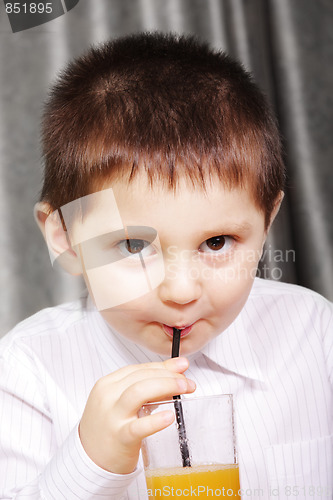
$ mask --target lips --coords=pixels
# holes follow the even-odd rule
[[[173,328],[177,328],[181,330],[181,338],[182,338],[188,335],[190,332],[194,324],[189,325],[182,328],[176,326],[172,327],[171,327],[167,325],[163,324],[163,329],[166,334],[172,338],[173,336]]]

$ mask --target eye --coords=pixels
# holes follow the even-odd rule
[[[115,246],[124,257],[134,256],[142,253],[146,257],[150,256],[156,253],[150,242],[142,239],[128,239],[118,242]]]
[[[227,252],[231,247],[234,241],[232,237],[223,235],[219,235],[208,239],[200,245],[199,251],[212,254],[223,254]]]

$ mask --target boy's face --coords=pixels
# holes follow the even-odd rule
[[[121,227],[135,228],[134,236],[120,230],[119,239],[112,238],[112,251],[117,253],[118,265],[116,273],[111,266],[101,266],[91,273],[86,265],[91,256],[82,246],[79,252],[85,279],[92,298],[103,297],[108,305],[108,295],[127,288],[129,301],[119,301],[118,305],[110,298],[109,307],[99,311],[108,324],[123,336],[162,355],[170,356],[172,341],[172,327],[186,327],[182,333],[181,354],[186,355],[196,352],[230,325],[244,306],[251,289],[266,236],[263,213],[257,209],[248,191],[241,189],[225,189],[218,180],[207,186],[206,192],[193,188],[182,179],[176,194],[159,184],[149,188],[146,175],[142,172],[129,184],[124,181],[116,181],[109,185],[112,189],[103,193],[113,193],[114,197],[111,203],[94,207],[83,223],[96,229],[101,222],[101,218],[108,219],[116,237]],[[147,276],[158,276],[149,291],[142,289],[144,293],[135,294],[136,276],[142,275],[143,267]],[[96,253],[101,250],[97,247],[106,243],[97,239],[95,243]],[[115,205],[118,211],[112,210]]]

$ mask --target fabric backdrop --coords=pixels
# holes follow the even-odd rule
[[[77,297],[83,285],[80,279],[52,269],[42,237],[33,219],[32,210],[41,187],[41,166],[39,139],[39,125],[42,103],[47,94],[49,83],[68,60],[81,54],[88,46],[113,37],[147,29],[191,33],[238,58],[254,74],[257,81],[268,96],[277,114],[284,143],[288,177],[285,201],[266,246],[265,258],[261,264],[261,277],[302,284],[333,300],[332,218],[333,102],[333,3],[329,0],[81,0],[70,12],[46,24],[13,34],[2,1],[0,5],[0,232],[1,269],[0,334],[4,333],[16,323],[40,309]]]

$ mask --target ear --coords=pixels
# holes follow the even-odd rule
[[[71,246],[66,231],[63,226],[58,210],[53,211],[53,209],[48,202],[37,202],[34,208],[34,217],[38,226],[40,229],[46,242],[49,252],[52,265],[56,263],[60,265],[64,270],[73,275],[78,275],[82,274],[81,261]]]
[[[270,218],[269,224],[265,232],[266,232],[266,236],[267,235],[272,225],[274,220],[278,213],[280,209],[280,207],[284,197],[284,192],[282,191],[280,191],[274,203],[274,205]]]

